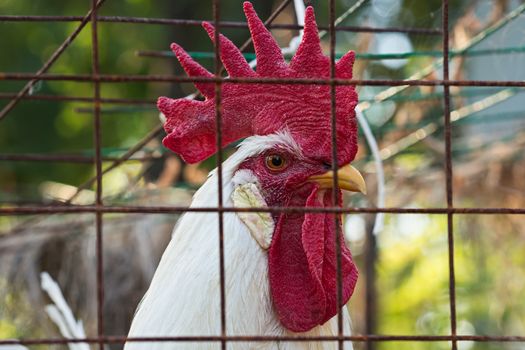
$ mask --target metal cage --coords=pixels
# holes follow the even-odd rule
[[[15,206],[11,205],[0,207],[0,215],[49,215],[57,213],[91,213],[96,217],[97,295],[98,336],[85,339],[42,339],[0,340],[1,345],[17,344],[30,345],[81,343],[98,344],[100,349],[109,343],[143,342],[146,348],[149,341],[192,341],[218,342],[226,349],[227,342],[280,340],[285,341],[337,341],[341,350],[345,341],[370,343],[400,341],[429,341],[450,342],[452,349],[458,349],[458,343],[466,341],[485,342],[525,342],[525,336],[478,336],[458,334],[456,316],[456,296],[453,219],[455,214],[525,214],[525,208],[463,208],[454,206],[452,177],[450,88],[456,86],[499,87],[525,88],[525,81],[478,81],[449,79],[449,0],[442,0],[442,29],[403,28],[335,27],[335,0],[328,0],[330,24],[327,28],[330,38],[331,79],[226,78],[222,76],[218,46],[215,46],[215,78],[208,78],[162,75],[116,75],[100,73],[99,54],[98,22],[123,22],[194,26],[201,22],[190,20],[99,16],[98,11],[106,0],[92,0],[89,12],[84,16],[0,16],[0,22],[61,21],[78,22],[77,27],[55,51],[38,71],[34,73],[0,72],[0,80],[28,81],[18,93],[2,94],[2,99],[8,99],[9,103],[0,112],[0,122],[22,99],[40,99],[56,101],[76,101],[93,103],[93,142],[96,153],[94,157],[87,157],[62,155],[50,156],[34,154],[0,155],[0,160],[53,161],[95,164],[96,176],[78,189],[96,185],[96,200],[94,205],[72,205],[70,201],[64,205]],[[223,213],[243,211],[258,212],[314,212],[320,209],[283,207],[240,209],[224,207],[222,189],[219,184],[217,206],[206,208],[192,208],[173,206],[125,206],[105,205],[102,199],[102,179],[104,174],[128,160],[149,141],[161,133],[161,126],[154,129],[121,157],[113,158],[103,157],[101,151],[101,103],[133,104],[152,104],[149,100],[110,99],[101,97],[101,84],[113,82],[194,82],[205,81],[214,83],[217,97],[216,110],[217,144],[221,149],[221,103],[220,99],[221,85],[225,82],[244,84],[258,83],[275,84],[322,84],[331,86],[332,104],[332,145],[335,145],[335,87],[339,85],[396,86],[439,86],[443,88],[445,161],[444,171],[446,179],[446,207],[415,209],[394,207],[384,208],[324,208],[319,211],[333,213],[351,213],[446,214],[447,220],[450,320],[450,335],[381,335],[375,334],[343,335],[342,314],[338,314],[339,334],[331,337],[280,337],[259,335],[247,336],[229,336],[226,327],[227,306],[225,302],[224,279]],[[103,225],[104,213],[181,213],[190,211],[211,212],[219,214],[219,238],[221,294],[221,336],[156,337],[130,338],[123,336],[109,336],[104,334],[103,302],[104,298],[103,267]],[[421,79],[407,80],[397,80],[335,79],[335,30],[373,32],[403,32],[427,35],[440,35],[442,39],[443,78],[438,80]],[[48,71],[84,28],[91,22],[92,54],[92,74],[47,74]],[[31,96],[27,93],[39,80],[78,81],[90,82],[94,85],[92,97],[53,96]],[[218,29],[215,33],[217,44],[220,28],[236,28],[246,26],[242,23],[220,21],[219,0],[213,0],[213,24]],[[264,23],[269,26],[277,16],[292,0],[284,0]],[[222,152],[218,151],[217,163],[220,185],[222,176]],[[273,25],[274,28],[301,29],[296,25]],[[341,251],[338,244],[338,280],[341,281],[340,256]],[[103,170],[102,161],[111,161],[112,165]],[[338,299],[341,300],[342,286],[339,282]],[[337,158],[337,149],[333,146],[333,158]],[[333,170],[337,175],[337,164],[333,161]],[[247,41],[240,49],[245,49],[251,41]]]

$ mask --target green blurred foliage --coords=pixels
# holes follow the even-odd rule
[[[93,155],[93,119],[91,114],[74,112],[76,107],[89,107],[89,104],[65,102],[22,100],[0,124],[0,153],[68,153]],[[212,46],[204,31],[198,26],[175,26],[111,23],[101,22],[98,27],[100,71],[104,74],[140,75],[145,74],[183,74],[174,60],[161,60],[139,57],[135,54],[137,50],[167,50],[172,41],[203,51],[212,51]],[[0,46],[2,50],[0,57],[0,71],[11,72],[36,72],[68,35],[78,26],[78,22],[0,22]],[[75,185],[79,185],[94,175],[94,167],[86,164],[2,162],[0,166],[0,199],[7,201],[40,201],[39,186],[43,181],[52,181]],[[212,19],[211,2],[179,1],[152,2],[135,0],[107,1],[101,8],[99,15],[105,15],[166,18]],[[126,113],[102,114],[102,147],[124,148],[132,146],[158,123],[158,114],[154,109],[148,110],[130,108]],[[10,1],[0,1],[0,13],[11,15],[84,15],[90,7],[90,1]],[[128,83],[124,84],[103,84],[101,88],[102,98],[156,99],[159,95],[181,96],[194,91],[190,84],[179,85],[144,83]],[[67,74],[90,74],[92,67],[91,40],[91,26],[88,24],[52,67],[48,73]],[[36,84],[30,93],[74,96],[93,96],[93,85],[89,83],[43,81]],[[241,9],[242,1],[228,1],[223,4],[220,10],[225,20],[244,20]],[[19,91],[26,82],[14,81],[1,81],[0,92],[11,93]],[[238,44],[246,39],[247,30],[225,30],[226,34]],[[261,16],[268,16],[271,9],[271,3],[255,3]],[[0,100],[0,108],[7,104],[9,100]],[[212,61],[202,63],[212,69]]]
[[[4,153],[79,153],[92,154],[93,130],[91,114],[78,114],[72,109],[82,105],[77,103],[60,103],[48,101],[21,101],[0,125],[0,150]],[[0,44],[5,54],[0,55],[0,71],[33,72],[39,69],[61,42],[78,26],[78,22],[52,23],[2,23],[0,25]],[[101,23],[99,27],[100,63],[102,73],[115,74],[148,74],[155,68],[155,62],[135,58],[134,49],[148,46],[152,38],[161,43],[167,43],[169,33],[157,26],[117,26]],[[0,166],[0,193],[14,199],[39,200],[38,186],[44,179],[77,185],[88,179],[93,173],[93,167],[88,165],[65,165],[61,163],[33,163],[3,162]],[[102,117],[102,145],[130,146],[157,122],[155,113],[135,113],[123,116]],[[92,65],[90,24],[80,34],[52,67],[49,73],[74,74],[90,74]],[[89,7],[89,2],[50,2],[4,1],[0,3],[0,12],[8,14],[61,15],[84,15]],[[89,83],[61,82],[39,82],[33,90],[33,94],[49,94],[73,96],[93,96],[93,86]],[[137,1],[127,1],[119,6],[109,1],[100,14],[159,16],[166,10],[159,6],[153,6],[149,2]],[[103,86],[102,93],[104,97],[144,98],[150,94],[150,88],[146,83],[121,85]],[[22,82],[0,84],[0,92],[19,91]]]
[[[404,214],[400,215],[388,215],[385,229],[378,238],[379,254],[377,268],[378,334],[446,335],[450,333],[449,281],[447,231],[447,217],[443,215],[426,215]],[[525,219],[518,216],[504,215],[491,216],[473,215],[458,215],[454,221],[455,247],[455,266],[458,334],[467,335],[523,335],[525,320],[525,299],[523,295],[525,288],[525,241],[520,230],[525,224]],[[460,342],[462,349],[482,350],[497,349],[520,349],[519,344],[506,343]],[[447,349],[451,346],[445,342],[404,342],[402,349]],[[376,349],[393,349],[393,342],[379,342]],[[499,228],[497,233],[493,227]]]
[[[41,328],[34,327],[34,322],[41,318],[45,317],[44,309],[38,316],[33,314],[33,307],[29,301],[27,293],[21,290],[11,291],[2,294],[2,300],[0,300],[0,314],[3,316],[0,319],[0,339],[17,339],[41,337],[45,337],[46,335]],[[7,281],[0,278],[0,291],[7,291]],[[52,336],[59,335],[53,332]]]

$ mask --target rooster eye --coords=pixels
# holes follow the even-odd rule
[[[286,161],[285,160],[282,156],[275,154],[271,154],[266,157],[266,166],[271,170],[280,170],[284,169],[286,165]]]

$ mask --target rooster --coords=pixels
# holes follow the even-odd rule
[[[357,192],[365,192],[364,178],[350,164],[357,152],[357,128],[354,109],[358,100],[353,85],[336,86],[337,160],[339,186],[337,203],[333,203],[330,89],[329,85],[241,83],[224,82],[221,90],[223,147],[242,138],[238,150],[222,163],[222,190],[225,207],[306,207],[321,208],[341,205],[341,189]],[[352,295],[359,273],[341,235],[342,301],[337,303],[337,271],[335,214],[319,212],[239,212],[223,213],[226,322],[227,335],[254,335],[287,336],[296,334],[318,336],[338,334],[336,314],[342,308],[345,334],[350,335],[348,311],[342,307]],[[138,307],[128,337],[221,335],[218,213],[188,212],[181,218],[165,251],[149,288]],[[300,46],[289,64],[285,61],[278,45],[248,2],[244,2],[244,8],[257,58],[257,71],[252,70],[238,48],[223,35],[219,35],[221,60],[230,77],[257,78],[329,78],[331,61],[322,53],[313,7],[306,8],[304,33]],[[201,161],[216,153],[215,86],[213,82],[195,82],[205,101],[159,97],[158,108],[166,116],[164,145],[190,163]],[[335,342],[236,342],[228,342],[228,349],[328,349],[336,346]],[[193,198],[191,208],[216,206],[218,194],[218,175],[215,169]],[[129,341],[124,349],[219,349],[219,342],[174,343],[170,342],[142,343]],[[196,62],[176,43],[171,47],[188,76],[213,77],[211,73]],[[355,53],[349,52],[336,63],[336,78],[351,79]],[[208,23],[202,24],[213,42],[215,36],[214,27]]]

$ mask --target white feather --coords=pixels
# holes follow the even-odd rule
[[[60,287],[47,272],[43,272],[40,274],[41,280],[41,287],[48,295],[54,304],[46,305],[45,310],[50,318],[58,327],[62,336],[68,339],[83,339],[87,337],[84,330],[82,321],[78,320],[75,320],[73,313],[63,295]],[[88,343],[69,343],[68,346],[70,350],[90,350]]]
[[[189,212],[184,215],[176,227],[171,241],[166,249],[150,286],[137,310],[128,337],[207,335],[217,336],[221,333],[220,314],[220,295],[218,213]],[[289,331],[282,327],[272,308],[267,271],[267,252],[261,248],[235,213],[223,213],[226,310],[226,335],[292,335]],[[246,139],[235,153],[223,163],[223,197],[225,207],[233,206],[230,197],[234,189],[233,176],[238,167],[244,160],[278,144],[300,153],[300,149],[287,132],[264,136],[254,136]],[[228,349],[327,349],[336,348],[337,343],[330,344],[314,342],[255,342],[251,343],[229,342]],[[220,349],[220,342],[196,342],[190,343],[158,342],[154,343],[128,342],[124,350],[148,349],[155,350],[192,349]],[[207,181],[195,194],[191,207],[209,207],[217,204],[217,174],[214,170]],[[332,320],[302,335],[337,335],[336,319]],[[349,335],[349,324],[346,308],[342,308],[345,313],[345,334]]]

